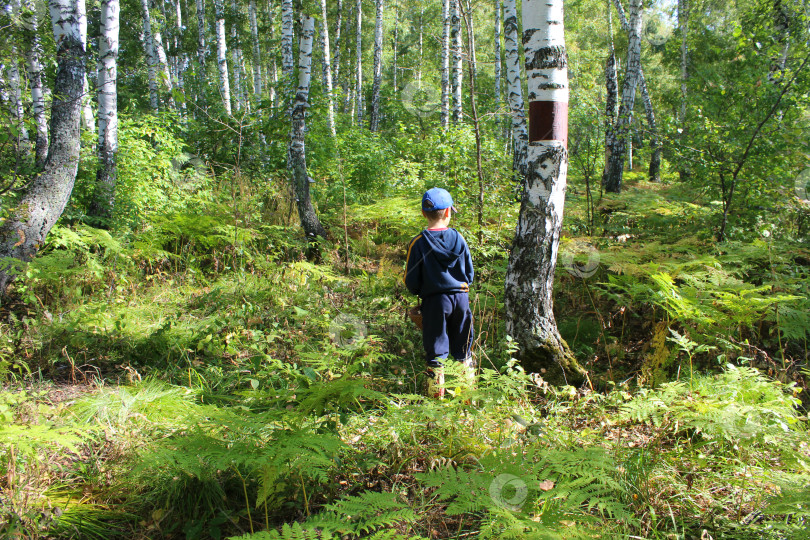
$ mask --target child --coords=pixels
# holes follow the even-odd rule
[[[464,238],[454,228],[448,228],[452,213],[456,211],[451,195],[446,190],[435,187],[424,193],[422,200],[422,214],[428,221],[428,226],[410,242],[407,254],[406,272],[404,280],[409,291],[421,298],[423,340],[428,370],[428,395],[440,398],[444,395],[444,380],[443,363],[449,355],[463,363],[468,374],[474,374],[474,365],[471,357],[472,333],[472,314],[470,310],[468,293],[474,274],[470,251]]]

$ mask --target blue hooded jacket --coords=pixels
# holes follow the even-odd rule
[[[406,270],[404,281],[409,291],[423,298],[440,293],[468,292],[474,277],[473,264],[468,246],[462,235],[452,228],[442,230],[424,230],[411,241],[408,248]]]

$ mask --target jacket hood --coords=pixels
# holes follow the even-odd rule
[[[425,229],[422,234],[431,248],[436,260],[448,268],[454,266],[465,251],[465,245],[462,237],[455,229],[450,228],[440,231],[432,231]]]

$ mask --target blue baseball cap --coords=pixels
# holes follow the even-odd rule
[[[425,192],[422,199],[422,211],[428,211],[441,210],[451,208],[453,212],[458,212],[454,205],[452,197],[448,191],[444,189],[434,187]]]

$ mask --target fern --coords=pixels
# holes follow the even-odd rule
[[[297,522],[292,525],[286,524],[278,531],[266,531],[234,537],[229,537],[229,540],[339,540],[340,536],[335,536],[312,527],[303,527]]]
[[[416,522],[417,517],[414,511],[404,503],[400,502],[395,494],[366,491],[358,495],[345,497],[337,502],[326,505],[326,511],[307,522],[327,531],[342,534],[349,534],[366,535],[384,528],[390,528],[396,524]],[[385,538],[384,534],[374,534],[380,539]]]

